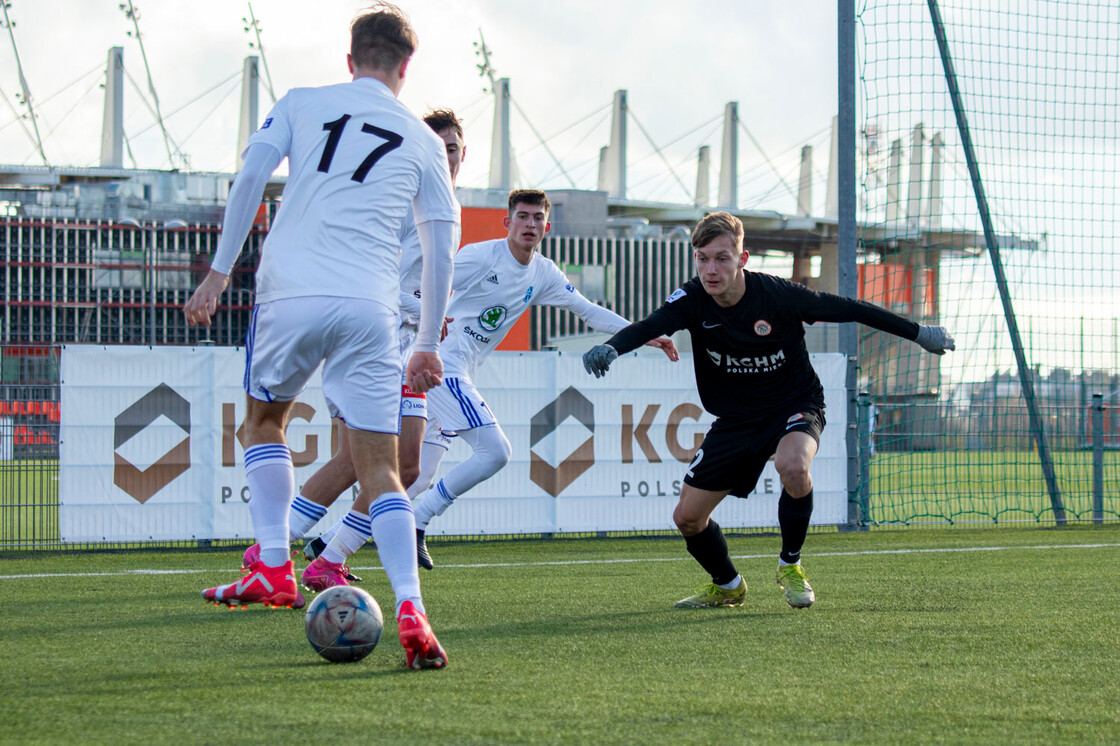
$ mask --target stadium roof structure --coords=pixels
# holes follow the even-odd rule
[[[797,262],[818,255],[827,269],[836,250],[838,202],[837,127],[833,122],[824,215],[812,215],[812,145],[802,147],[800,177],[796,190],[796,213],[739,208],[738,135],[747,129],[739,119],[737,101],[725,105],[717,193],[709,194],[710,151],[707,145],[699,148],[693,205],[636,200],[627,194],[627,125],[631,118],[625,89],[614,93],[609,144],[601,149],[597,190],[548,190],[554,204],[552,220],[554,235],[613,237],[658,240],[687,240],[692,226],[707,212],[725,209],[743,220],[749,251],[792,254]],[[234,173],[122,168],[124,154],[122,48],[112,47],[108,55],[100,161],[97,167],[0,165],[0,213],[37,219],[132,220],[155,223],[169,219],[212,225],[220,223]],[[861,251],[887,257],[915,247],[936,255],[976,256],[986,247],[982,232],[941,225],[941,164],[944,146],[939,132],[927,139],[920,123],[913,128],[908,181],[903,181],[902,142],[891,143],[884,219],[865,217],[858,227]],[[510,137],[509,78],[491,80],[495,96],[489,187],[457,190],[464,207],[504,208],[516,174]],[[241,108],[235,144],[241,153],[260,118],[258,57],[248,55],[243,64]],[[1038,249],[1039,242],[1012,236],[999,238],[1001,248]],[[281,199],[286,178],[273,176],[266,187],[265,200]],[[822,289],[832,289],[832,278],[821,277]]]

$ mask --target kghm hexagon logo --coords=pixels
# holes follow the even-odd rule
[[[142,504],[190,468],[190,402],[166,384],[160,384],[118,415],[114,421],[114,484]],[[153,433],[149,429],[158,429],[163,437],[155,439],[156,444],[165,440],[173,442],[181,429],[183,439],[142,469],[133,462],[141,460],[138,455],[150,450],[149,442],[134,440],[144,434],[144,438]],[[121,454],[123,448],[129,457]],[[162,419],[168,422],[157,422]]]
[[[531,418],[530,440],[530,480],[555,498],[576,479],[594,465],[594,405],[574,387],[569,387],[556,399],[544,407]],[[564,458],[554,465],[556,460],[539,455],[537,450],[555,452],[565,440],[550,437],[569,416],[585,427],[589,436]]]

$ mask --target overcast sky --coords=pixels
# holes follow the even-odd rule
[[[690,200],[696,177],[696,150],[704,143],[712,146],[714,192],[721,139],[720,117],[727,101],[740,102],[740,206],[794,210],[795,203],[774,172],[796,184],[797,154],[804,143],[817,145],[816,169],[821,176],[827,170],[828,130],[837,105],[835,3],[830,0],[722,0],[687,4],[669,0],[558,0],[546,4],[509,0],[401,0],[422,41],[401,98],[416,111],[451,105],[466,118],[468,150],[460,185],[485,186],[488,173],[492,103],[484,91],[474,44],[483,30],[498,76],[510,77],[514,109],[513,140],[524,182],[542,186],[595,188],[598,150],[609,141],[609,106],[614,90],[627,88],[633,117],[629,126],[630,196],[674,202]],[[153,82],[171,137],[189,157],[191,169],[228,171],[234,169],[241,64],[252,51],[241,19],[249,13],[249,3],[235,0],[135,0]],[[96,166],[99,155],[104,69],[108,48],[123,46],[126,70],[142,91],[148,89],[140,50],[117,0],[12,0],[9,12],[47,156],[55,164]],[[252,6],[260,23],[265,55],[277,95],[292,87],[330,84],[347,79],[348,22],[364,4],[346,0],[256,0]],[[9,38],[0,48],[0,88],[10,105],[0,109],[0,163],[42,165],[34,146],[13,114],[20,85]],[[149,110],[126,77],[125,128],[138,167],[168,168],[166,149]],[[568,175],[559,170],[526,121],[542,135]],[[262,119],[271,102],[262,87]],[[663,151],[664,161],[641,130]]]

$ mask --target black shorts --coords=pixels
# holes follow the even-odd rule
[[[718,419],[709,431],[686,472],[684,483],[698,489],[717,492],[728,491],[735,497],[747,497],[755,487],[767,461],[774,455],[782,437],[793,431],[805,432],[819,444],[821,433],[826,423],[823,409],[814,406],[790,407],[785,416],[776,416],[765,420],[728,422]]]

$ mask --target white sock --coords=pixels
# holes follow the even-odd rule
[[[447,489],[444,480],[440,480],[437,484],[416,500],[414,504],[415,518],[415,527],[421,530],[425,530],[433,517],[443,514],[452,504],[457,497]]]
[[[721,589],[730,590],[737,588],[742,581],[741,575],[737,575],[730,583],[726,584],[717,584]]]
[[[407,490],[407,496],[413,500],[428,489],[431,485],[438,470],[440,463],[448,450],[445,445],[424,441],[421,447],[421,467],[419,476]]]
[[[290,547],[288,519],[288,509],[294,490],[294,472],[289,448],[282,444],[259,444],[245,449],[245,472],[250,495],[249,507],[255,536],[261,548],[261,561],[268,567],[278,567],[288,563]]]
[[[326,531],[321,534],[319,538],[326,544],[329,544],[334,538],[342,522],[340,520],[333,525]]]
[[[365,514],[351,510],[332,529],[334,536],[321,554],[325,561],[336,563],[342,563],[358,550],[371,536],[370,518]]]
[[[385,570],[396,597],[396,613],[405,601],[411,601],[421,613],[426,613],[421,598],[418,572],[415,524],[412,505],[403,493],[384,493],[371,503],[369,511],[371,534],[376,544],[381,563]]]
[[[290,539],[295,540],[304,538],[309,530],[319,522],[327,514],[327,508],[299,495],[293,501],[289,511],[289,525]]]

